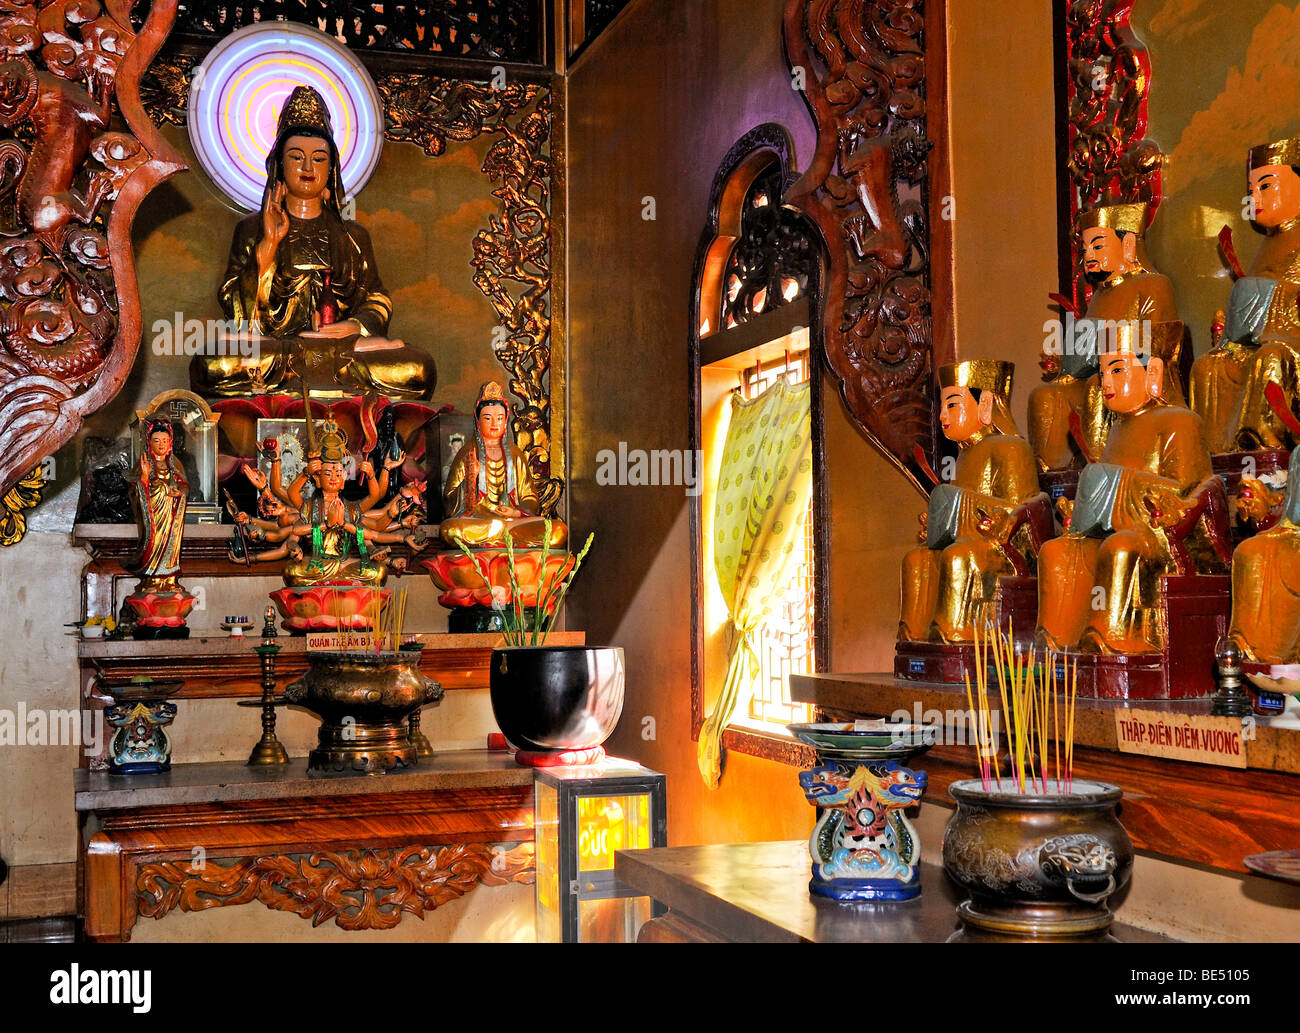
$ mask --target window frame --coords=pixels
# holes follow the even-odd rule
[[[720,326],[701,338],[701,318],[709,312],[711,327],[721,311],[726,265],[739,234],[742,205],[752,183],[775,162],[779,164],[783,188],[788,189],[798,176],[792,169],[793,146],[789,133],[777,123],[765,123],[747,132],[730,148],[717,170],[711,187],[707,220],[698,246],[692,276],[689,325],[688,368],[690,395],[689,440],[693,453],[702,455],[702,369],[786,336],[797,326],[808,327],[811,439],[813,467],[814,625],[815,672],[824,673],[832,669],[830,644],[829,513],[824,442],[824,399],[827,374],[820,317],[827,256],[825,243],[816,227],[796,209],[786,209],[803,227],[817,254],[804,296],[762,314],[730,330]],[[707,688],[705,681],[704,578],[713,572],[704,570],[702,537],[704,492],[690,499],[691,571],[691,739],[697,742],[707,714]],[[789,765],[807,766],[814,760],[812,750],[790,737],[729,723],[723,735],[723,749]]]

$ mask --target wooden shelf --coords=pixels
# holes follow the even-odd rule
[[[182,577],[280,577],[281,566],[275,563],[249,564],[231,563],[227,552],[235,524],[192,524],[186,526],[182,542],[181,559]],[[131,564],[139,554],[138,529],[134,524],[75,524],[73,531],[73,543],[92,552],[99,573],[129,577]],[[413,554],[409,547],[399,544],[392,547],[393,558],[406,558],[410,575],[427,576],[419,561],[443,551],[435,539],[419,553]],[[424,525],[425,534],[433,536],[437,525]]]
[[[902,709],[914,716],[918,705],[922,714],[929,709],[941,712],[966,711],[965,685],[921,682],[899,679],[887,673],[791,675],[791,698],[829,709],[872,716],[888,716]],[[1211,700],[1106,700],[1078,698],[1076,705],[1075,743],[1079,746],[1118,751],[1114,711],[1134,708],[1187,715],[1209,715],[1211,710]],[[1254,738],[1245,740],[1247,768],[1300,775],[1300,728],[1295,727],[1294,718],[1255,717]],[[1000,703],[995,694],[990,700],[991,709],[1000,713]]]
[[[94,675],[117,681],[139,676],[183,678],[186,686],[171,699],[217,699],[261,696],[261,660],[254,651],[260,637],[230,638],[225,636],[174,640],[82,640],[77,648],[81,666],[93,676],[87,679],[86,702],[102,707],[105,697],[96,690]],[[488,688],[491,650],[506,645],[501,634],[440,634],[425,634],[420,667],[422,673],[440,683],[444,690]],[[281,687],[307,671],[306,638],[280,635],[275,642],[282,647],[276,662],[276,678]],[[584,631],[552,632],[547,642],[557,645],[585,645]]]
[[[1125,793],[1120,816],[1137,849],[1162,858],[1245,874],[1244,857],[1254,853],[1293,848],[1300,842],[1300,734],[1275,719],[1258,718],[1256,739],[1247,743],[1249,769],[1244,770],[1123,753],[1116,748],[1113,711],[1131,706],[1123,701],[1077,700],[1074,775],[1118,785]],[[889,716],[901,709],[913,716],[918,702],[922,710],[966,711],[965,687],[905,681],[883,673],[796,675],[790,678],[792,699],[813,703],[837,716]],[[938,746],[917,759],[915,766],[928,774],[927,802],[953,807],[947,788],[956,780],[976,777],[974,746]],[[1133,701],[1132,707],[1183,713],[1209,713],[1209,701]]]

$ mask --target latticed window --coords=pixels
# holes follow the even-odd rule
[[[714,178],[707,225],[697,255],[692,360],[696,374],[691,445],[703,454],[703,484],[692,511],[696,608],[693,613],[692,708],[700,773],[709,785],[719,784],[722,756],[728,748],[790,763],[798,752],[784,726],[811,719],[810,706],[791,703],[789,681],[793,674],[812,673],[826,663],[825,504],[820,484],[822,402],[817,319],[822,275],[822,245],[815,226],[782,200],[795,179],[789,135],[770,122],[750,131],[730,149]]]
[[[811,721],[811,705],[790,701],[789,675],[814,673],[816,665],[815,636],[815,568],[813,504],[810,497],[798,563],[791,571],[787,590],[769,613],[762,627],[759,652],[760,667],[748,708],[748,721],[784,728],[785,724]],[[806,329],[798,333],[804,348],[782,362],[751,366],[742,375],[742,395],[748,399],[755,399],[784,375],[791,385],[809,380],[809,357]],[[747,723],[740,714],[740,723]]]

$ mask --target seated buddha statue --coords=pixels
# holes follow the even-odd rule
[[[381,281],[368,233],[358,223],[343,218],[340,161],[327,107],[313,88],[297,86],[281,110],[275,143],[267,157],[267,179],[261,210],[243,219],[236,228],[219,297],[225,316],[241,328],[242,346],[223,348],[229,355],[197,355],[190,366],[194,391],[209,396],[235,396],[277,390],[299,390],[292,382],[305,380],[315,396],[354,394],[372,390],[391,398],[429,399],[437,378],[433,360],[425,352],[386,337],[393,304]]]
[[[557,549],[567,545],[567,527],[557,519],[552,519],[549,544],[536,492],[525,454],[511,445],[507,431],[510,425],[510,405],[499,382],[484,384],[475,406],[475,436],[458,451],[449,468],[444,490],[445,511],[448,515],[440,525],[440,535],[447,546],[471,548],[504,547],[508,531],[514,547],[540,548],[545,544]]]
[[[1238,545],[1232,558],[1232,612],[1229,633],[1248,661],[1270,664],[1292,664],[1300,662],[1300,448],[1291,452],[1286,491],[1279,519],[1272,526]]]
[[[1162,359],[1165,376],[1163,397],[1172,404],[1183,405],[1183,391],[1176,372],[1183,334],[1169,279],[1153,269],[1144,242],[1150,207],[1145,203],[1103,205],[1080,212],[1078,238],[1086,277],[1095,288],[1084,315],[1073,321],[1073,333],[1048,337],[1043,363],[1046,382],[1032,391],[1029,400],[1029,439],[1041,471],[1081,467],[1086,456],[1071,433],[1071,414],[1077,412],[1088,456],[1099,456],[1105,448],[1113,417],[1105,405],[1098,372],[1099,344],[1120,325],[1146,327],[1152,353]]]
[[[1253,224],[1266,235],[1244,276],[1237,279],[1231,291],[1223,334],[1216,346],[1193,365],[1191,383],[1192,407],[1206,423],[1206,436],[1212,452],[1291,447],[1296,443],[1267,400],[1265,390],[1269,382],[1277,382],[1288,398],[1300,395],[1300,372],[1297,368],[1300,332],[1300,136],[1252,148],[1249,154],[1248,178]]]
[[[960,447],[951,482],[937,485],[931,494],[926,519],[926,544],[910,551],[903,560],[902,601],[898,638],[902,641],[970,642],[994,600],[999,576],[1017,573],[1011,552],[1031,561],[1036,551],[1027,522],[1030,505],[1038,501],[1050,525],[1047,497],[1039,490],[1033,453],[1016,428],[1008,407],[1013,371],[1012,363],[976,359],[943,366],[937,371],[940,390],[939,418],[944,435]]]
[[[1169,404],[1163,397],[1164,363],[1144,350],[1137,335],[1120,334],[1101,358],[1101,384],[1105,403],[1116,419],[1100,461],[1088,465],[1081,473],[1068,532],[1044,545],[1038,557],[1039,636],[1048,649],[1131,654],[1163,651],[1165,645],[1159,615],[1161,574],[1221,572],[1226,549],[1223,530],[1214,521],[1223,486],[1212,474],[1210,456],[1201,436],[1201,418],[1186,408]]]

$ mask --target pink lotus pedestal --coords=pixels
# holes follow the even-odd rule
[[[286,587],[269,594],[283,618],[282,627],[292,634],[300,635],[312,632],[339,631],[365,631],[372,630],[374,618],[388,603],[392,593],[387,589],[378,589],[371,586],[347,584],[327,584],[299,587]]]
[[[135,637],[140,639],[159,638],[186,638],[190,632],[185,622],[197,599],[179,585],[173,590],[162,590],[138,588],[125,598],[136,619]]]

